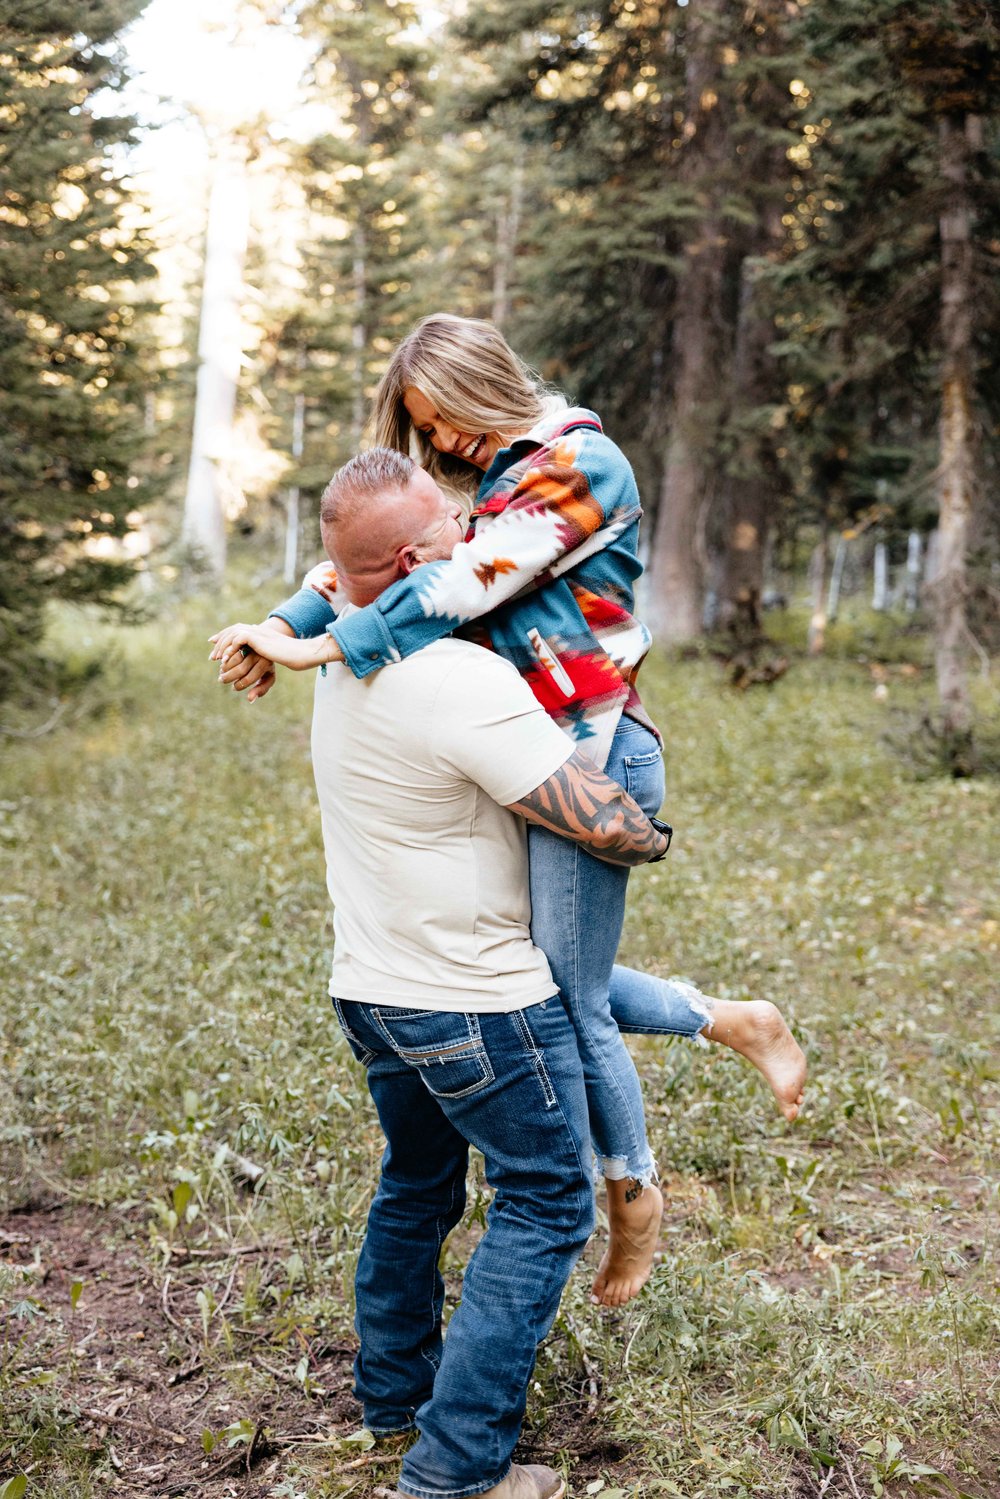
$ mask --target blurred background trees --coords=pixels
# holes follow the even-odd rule
[[[115,112],[114,96],[124,80],[115,35],[142,10],[142,0],[99,0],[83,9],[67,0],[47,0],[29,8],[4,4],[0,24],[0,647],[0,698],[28,678],[39,653],[44,607],[50,599],[113,601],[132,565],[106,543],[126,533],[130,517],[149,496],[149,477],[143,462],[144,399],[160,378],[156,360],[140,339],[145,284],[152,273],[149,243],[131,203],[121,148],[130,139],[131,121]]]
[[[969,729],[966,665],[1000,647],[997,477],[1000,218],[1000,38],[989,0],[626,0],[494,0],[434,7],[411,0],[243,0],[302,40],[302,75],[296,128],[260,133],[250,170],[270,185],[252,206],[243,293],[247,323],[233,420],[237,449],[261,455],[256,479],[234,460],[220,476],[228,519],[264,537],[276,574],[316,555],[315,504],[327,476],[360,442],[369,400],[390,349],[419,316],[438,307],[496,319],[517,348],[573,399],[594,407],[633,461],[645,500],[648,573],[644,608],[662,640],[683,641],[721,627],[759,633],[763,598],[812,558],[813,647],[820,648],[854,555],[896,574],[898,603],[928,608],[945,729],[959,742]],[[0,118],[0,317],[9,416],[0,442],[4,491],[3,623],[22,643],[37,635],[40,603],[49,595],[108,597],[128,558],[98,559],[92,538],[125,530],[127,514],[147,504],[157,438],[138,418],[144,394],[178,375],[159,360],[155,335],[139,355],[134,338],[150,250],[123,177],[129,124],[88,102],[118,85],[112,39],[142,9],[141,0],[108,1],[79,16],[51,2],[2,27],[7,104]],[[175,442],[162,515],[179,535],[179,481],[190,433]]]

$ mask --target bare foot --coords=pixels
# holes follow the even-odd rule
[[[715,999],[711,1001],[712,1018],[703,1033],[711,1039],[723,1043],[742,1055],[759,1070],[771,1088],[786,1119],[792,1122],[797,1116],[803,1100],[807,1067],[806,1058],[776,1006],[768,1001],[731,1001]]]
[[[610,1181],[606,1181],[609,1227],[609,1243],[593,1282],[592,1303],[613,1307],[622,1306],[639,1293],[649,1276],[658,1239],[663,1209],[662,1193],[655,1184],[640,1189],[630,1202],[627,1198],[636,1185],[630,1180]]]

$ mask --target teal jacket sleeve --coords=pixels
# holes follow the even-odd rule
[[[309,638],[321,635],[336,618],[334,609],[321,595],[311,588],[303,588],[270,611],[268,616],[282,619],[290,626],[298,638]]]
[[[310,638],[322,635],[334,621],[347,602],[342,592],[338,590],[336,571],[330,562],[322,562],[307,573],[298,592],[269,612],[269,617],[278,617],[288,624],[298,638]]]

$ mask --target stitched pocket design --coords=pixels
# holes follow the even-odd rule
[[[373,1016],[395,1053],[409,1065],[420,1070],[422,1078],[431,1092],[442,1098],[458,1098],[470,1095],[494,1080],[494,1073],[483,1043],[478,1022],[474,1015],[457,1015],[446,1012],[405,1012],[373,1010]]]
[[[333,996],[332,1002],[342,1032],[357,1060],[367,1067],[375,1053],[361,1043],[351,1030],[344,1016],[341,1000]]]
[[[662,802],[664,793],[664,775],[661,750],[624,757],[624,781],[625,789],[648,815],[655,814]]]
[[[537,1044],[526,1019],[522,1012],[514,1011],[512,1016],[521,1036],[526,1050],[529,1054],[544,1097],[546,1110],[556,1104],[556,1095],[546,1065],[544,1054]]]

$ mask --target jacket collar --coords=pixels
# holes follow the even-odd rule
[[[489,499],[489,492],[497,481],[511,466],[539,448],[548,447],[568,432],[586,426],[601,433],[603,429],[599,417],[587,408],[567,407],[546,414],[526,433],[514,439],[509,446],[498,451],[480,483],[472,516],[491,513],[505,507],[509,499],[508,492]]]

